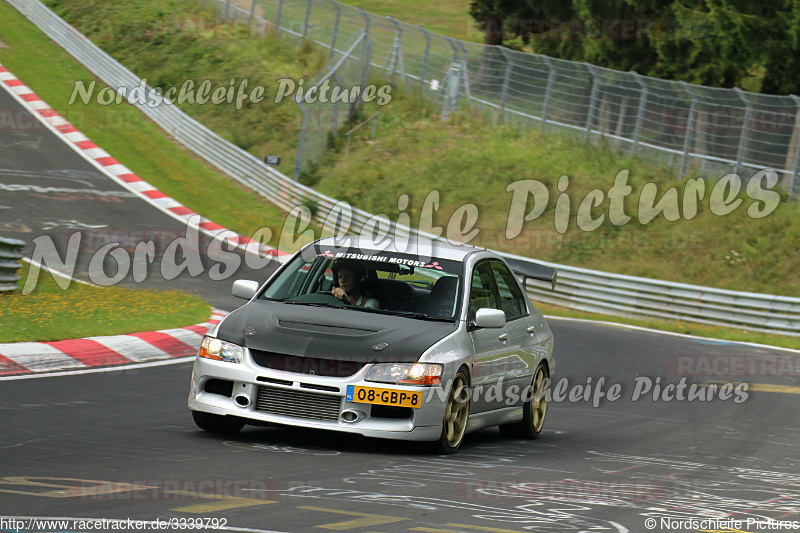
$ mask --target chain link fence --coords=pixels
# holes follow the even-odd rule
[[[371,43],[370,65],[384,71],[385,77],[407,86],[415,85],[441,105],[444,119],[463,103],[488,112],[499,122],[572,133],[590,140],[603,140],[613,147],[674,167],[679,177],[695,171],[704,174],[751,173],[764,168],[774,168],[781,177],[781,187],[793,198],[800,199],[800,99],[796,96],[765,95],[734,89],[720,89],[658,79],[604,68],[450,38],[388,17],[370,15],[361,9],[328,0],[239,0],[243,8],[228,0],[217,0],[220,12],[228,19],[249,20],[254,24],[278,28],[281,34],[310,39],[329,49],[332,57],[346,50],[346,37],[362,31]]]
[[[363,107],[362,88],[367,85],[370,68],[370,39],[361,31],[357,36],[348,40],[352,43],[343,54],[334,50],[333,56],[326,70],[319,74],[305,87],[304,94],[309,96],[307,102],[299,98],[295,99],[302,113],[302,120],[294,171],[294,180],[298,179],[301,172],[310,171],[319,159],[336,141],[337,132],[348,122],[354,120]]]

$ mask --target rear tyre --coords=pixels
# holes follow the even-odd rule
[[[527,400],[523,407],[523,418],[521,422],[513,424],[508,424],[499,426],[500,431],[503,436],[516,438],[537,439],[543,427],[547,409],[547,397],[549,378],[549,372],[544,364],[540,364],[537,368],[532,383],[531,398]]]
[[[246,423],[241,419],[197,411],[192,411],[192,415],[195,423],[199,428],[212,433],[230,434],[234,434],[240,431]]]
[[[470,398],[468,377],[465,370],[459,369],[455,377],[446,403],[440,439],[435,444],[435,450],[447,454],[455,453],[463,440],[469,415]]]

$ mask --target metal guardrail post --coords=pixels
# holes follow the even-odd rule
[[[420,28],[426,41],[425,51],[424,49],[423,57],[420,74],[420,86],[424,88],[425,82],[425,77],[427,73],[431,41],[431,38],[427,30],[421,27]]]
[[[461,59],[461,67],[463,75],[464,89],[465,95],[468,101],[471,99],[471,95],[469,77],[468,53],[464,45],[463,41],[457,40],[462,54]]]
[[[365,26],[363,31],[368,37],[369,33],[371,20],[368,13],[362,8],[358,8],[359,11],[362,16],[365,20]]]
[[[337,39],[340,19],[341,13],[341,9],[337,2],[332,2],[335,9],[336,9],[336,13],[333,32],[332,39],[330,47],[330,55],[331,59],[334,56],[336,43]]]
[[[398,71],[398,65],[401,76],[401,82],[404,86],[405,74],[402,53],[402,29],[397,21],[392,16],[388,16],[388,18],[395,28],[395,37],[393,42],[391,54],[386,63],[392,62],[391,69],[390,80],[394,80],[394,74]],[[387,70],[386,65],[384,65],[384,70]]]
[[[310,17],[313,0],[307,0],[307,7],[305,16],[302,36],[305,38],[308,36],[309,21]]]
[[[740,88],[736,87],[734,89],[739,97],[745,104],[745,114],[742,125],[740,135],[737,151],[735,168],[734,173],[738,175],[742,170],[742,162],[749,138],[749,128],[752,118],[752,106],[745,93]]]
[[[794,196],[795,201],[800,202],[800,183],[798,183],[798,177],[800,174],[800,140],[797,141],[795,150],[794,167],[792,173],[792,181],[789,185],[789,189],[790,197]],[[800,115],[800,98],[794,95],[790,95],[797,108],[796,115]],[[795,123],[795,129],[800,128],[800,124]]]
[[[308,109],[299,102],[303,115],[298,142],[293,178],[296,183],[299,179],[302,163],[302,159],[308,116]]]
[[[544,99],[542,114],[542,122],[541,126],[543,131],[548,119],[551,98],[555,76],[555,71],[551,59],[546,56],[542,56],[548,68],[548,76]]]
[[[454,44],[452,38],[446,38],[448,43],[451,48],[453,55],[450,66],[446,75],[444,96],[442,114],[441,120],[444,121],[448,118],[453,108],[453,101],[458,102],[459,80],[457,73],[460,68],[459,61],[459,52],[457,48]]]
[[[505,110],[508,94],[509,83],[510,81],[513,68],[513,62],[511,58],[505,50],[505,48],[501,46],[499,49],[506,63],[506,65],[501,93],[500,106],[500,121],[505,123]]]
[[[691,91],[686,83],[687,82],[680,81],[687,94],[691,95],[691,102],[684,141],[682,162],[681,165],[680,177],[684,177],[688,169],[688,161],[689,153],[693,139],[693,123],[696,113],[697,98]]]
[[[23,257],[22,250],[26,243],[20,240],[4,238],[0,237],[0,292],[10,292],[17,289],[17,281],[21,280],[16,271],[22,266],[19,260]]]
[[[587,63],[583,63],[592,77],[592,88],[590,97],[589,108],[587,112],[587,119],[584,134],[584,139],[588,140],[591,129],[594,119],[597,97],[599,90],[599,85],[598,78],[594,66]]]
[[[372,46],[372,42],[367,33],[365,32],[363,36],[364,69],[362,85],[364,87],[368,86],[369,80],[369,73],[371,68]]]
[[[636,155],[640,143],[641,133],[648,96],[648,88],[642,80],[640,75],[634,71],[631,71],[632,75],[639,86],[641,91],[641,95],[639,101],[639,107],[637,111],[637,117],[634,132],[633,146],[632,153]]]
[[[284,0],[279,0],[275,23],[276,29],[276,31],[279,36],[281,25],[280,27],[282,11]]]
[[[251,28],[254,17],[257,0],[253,0],[252,3],[249,14],[248,24]]]
[[[461,68],[459,64],[455,63],[451,65],[447,75],[446,89],[442,115],[442,121],[446,121],[454,110],[457,109],[459,97]]]

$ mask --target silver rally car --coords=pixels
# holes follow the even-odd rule
[[[554,283],[556,271],[528,261],[513,261],[513,270],[503,258],[485,249],[435,242],[396,252],[397,245],[376,247],[355,237],[319,240],[301,249],[263,284],[242,279],[234,282],[232,294],[250,301],[230,314],[203,339],[194,367],[188,404],[197,426],[210,432],[234,433],[247,424],[278,424],[356,433],[372,437],[432,442],[439,452],[455,453],[467,432],[498,424],[503,434],[535,439],[542,429],[547,407],[545,389],[555,369],[552,333],[542,315],[531,303],[515,274]],[[357,276],[353,284],[343,276],[346,269]],[[346,287],[357,295],[343,297]]]

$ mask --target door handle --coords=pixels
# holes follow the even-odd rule
[[[507,340],[508,336],[508,333],[501,333],[498,338],[499,340],[503,341]]]
[[[534,325],[530,325],[532,326],[527,327],[526,331],[531,334],[535,332],[535,328],[536,329]]]

